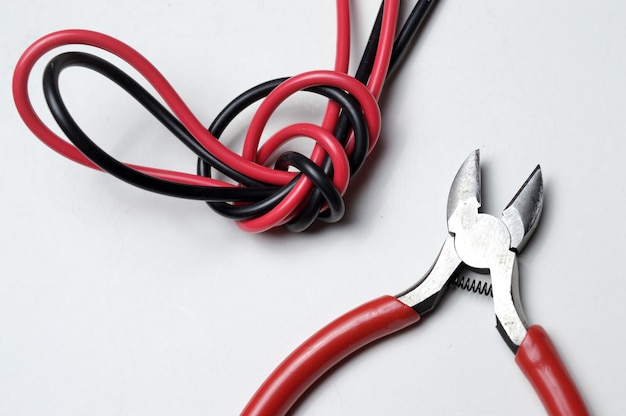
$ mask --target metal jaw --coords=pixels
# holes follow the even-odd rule
[[[528,325],[523,311],[519,294],[519,277],[516,255],[526,244],[536,227],[543,207],[543,185],[540,167],[537,166],[504,211],[501,220],[489,214],[478,213],[481,203],[481,183],[479,159],[479,151],[475,150],[465,161],[458,171],[451,187],[447,205],[448,228],[450,235],[446,240],[434,264],[418,284],[397,297],[401,301],[423,315],[433,310],[444,294],[450,280],[463,264],[473,269],[491,274],[495,314],[499,331],[510,348],[515,352],[526,335]]]

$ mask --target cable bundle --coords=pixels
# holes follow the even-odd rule
[[[343,198],[351,178],[359,171],[378,140],[381,127],[381,116],[377,101],[389,72],[396,66],[435,0],[419,0],[396,37],[400,0],[389,0],[382,3],[355,77],[348,75],[350,40],[350,13],[348,0],[337,0],[337,47],[334,70],[318,70],[262,83],[243,93],[224,108],[207,129],[193,114],[162,74],[145,58],[129,46],[107,35],[83,30],[65,30],[44,36],[27,49],[18,62],[13,78],[13,95],[18,112],[31,131],[48,146],[69,159],[89,167],[107,172],[139,188],[170,196],[205,201],[218,213],[235,220],[244,231],[261,232],[281,225],[292,231],[304,231],[317,219],[334,223],[343,216],[345,209]],[[100,73],[114,82],[134,98],[198,157],[197,175],[121,162],[104,151],[85,134],[71,116],[61,97],[58,80],[61,72],[71,66],[81,66]],[[67,52],[54,57],[45,68],[43,80],[44,95],[50,111],[69,142],[52,132],[37,115],[28,97],[28,82],[33,66],[46,52],[70,44],[88,45],[110,52],[130,64],[148,81],[167,105],[163,105],[131,77],[102,58],[83,52]],[[299,91],[308,91],[328,98],[329,102],[321,125],[298,123],[281,129],[260,145],[261,135],[270,116],[285,99]],[[219,142],[219,137],[233,119],[246,108],[262,99],[247,131],[241,156]],[[279,147],[297,137],[309,137],[316,145],[309,156],[289,150],[275,156]],[[213,168],[236,183],[211,178]],[[299,172],[287,171],[291,165]],[[276,159],[270,167],[266,161]]]

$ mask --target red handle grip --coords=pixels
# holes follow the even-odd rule
[[[319,331],[301,345],[280,364],[257,391],[241,414],[251,416],[275,416],[284,415],[307,389],[320,377],[345,358],[371,342],[398,331],[418,321],[420,317],[414,310],[393,297],[385,296],[367,303],[340,317]]]
[[[533,386],[550,416],[585,416],[589,414],[585,404],[574,383],[567,371],[547,333],[541,326],[535,325],[530,327],[515,356],[515,361]]]

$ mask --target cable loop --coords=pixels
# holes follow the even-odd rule
[[[101,33],[83,30],[64,30],[46,35],[31,45],[18,61],[13,78],[13,95],[19,114],[34,134],[46,144],[64,156],[88,167],[105,171],[137,187],[170,196],[206,201],[217,213],[236,220],[240,228],[252,232],[261,232],[283,224],[290,231],[303,231],[318,218],[327,222],[339,221],[345,210],[343,199],[351,177],[359,172],[378,140],[381,129],[381,115],[377,101],[389,68],[395,64],[416,32],[427,8],[424,2],[418,2],[394,43],[400,1],[394,0],[383,1],[355,78],[346,74],[349,62],[350,36],[349,0],[337,0],[337,51],[334,70],[309,71],[292,77],[273,80],[254,87],[237,97],[223,109],[208,129],[198,120],[165,78],[150,62],[131,47],[116,39]],[[197,175],[122,162],[107,154],[83,132],[64,105],[59,89],[58,80],[61,72],[69,66],[81,66],[104,75],[131,95],[198,157]],[[63,53],[53,58],[44,71],[44,94],[52,115],[69,141],[58,136],[43,123],[32,106],[28,92],[28,82],[34,65],[43,55],[56,48],[72,44],[92,46],[114,54],[134,67],[154,88],[165,104],[161,103],[132,78],[102,58],[82,52]],[[327,96],[329,102],[322,124],[296,123],[280,129],[261,145],[261,137],[269,118],[284,100],[301,90]],[[247,107],[261,101],[247,130],[241,155],[231,151],[218,139],[230,122]],[[308,156],[285,149],[281,155],[277,151],[295,137],[308,137],[316,143]],[[225,181],[210,177],[213,168],[231,180]],[[277,161],[274,167],[266,165],[275,156]],[[299,172],[289,171],[290,165]]]

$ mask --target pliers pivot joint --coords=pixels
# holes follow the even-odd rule
[[[537,166],[504,210],[501,218],[479,212],[481,205],[481,182],[479,149],[469,155],[456,174],[449,193],[447,208],[448,229],[449,234],[433,266],[417,284],[397,297],[402,302],[411,307],[422,316],[435,308],[444,294],[451,280],[463,265],[482,272],[490,272],[491,278],[497,327],[508,346],[516,353],[527,333],[528,324],[521,304],[519,292],[519,275],[516,257],[531,237],[541,216],[543,204],[543,184],[540,166]]]

